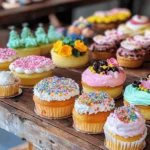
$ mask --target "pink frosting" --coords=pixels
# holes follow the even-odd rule
[[[7,59],[11,57],[16,57],[17,55],[15,51],[9,48],[0,48],[0,59]]]
[[[125,81],[126,79],[126,75],[124,71],[122,70],[121,69],[123,68],[120,68],[120,71],[118,72],[111,72],[107,75],[102,75],[95,73],[91,72],[90,69],[87,68],[83,73],[82,76],[82,81],[90,86],[99,87],[103,86],[114,87],[122,85]]]
[[[140,119],[138,119],[134,122],[129,123],[125,123],[119,120],[117,116],[113,113],[111,113],[109,117],[108,117],[104,127],[104,130],[107,130],[116,135],[122,136],[126,138],[136,136],[142,134],[143,134],[146,129],[145,121],[141,114],[137,112],[138,118]]]
[[[148,81],[142,81],[141,85],[143,85],[141,86],[147,89],[150,90],[150,80],[146,80]]]
[[[22,58],[18,59],[12,63],[11,64],[11,68],[15,69],[16,68],[21,68],[25,70],[33,70],[39,68],[39,69],[47,66],[53,66],[52,60],[43,56],[29,56]]]

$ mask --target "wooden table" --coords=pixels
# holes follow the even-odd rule
[[[104,143],[104,134],[92,135],[84,134],[76,131],[72,126],[72,118],[63,119],[59,120],[50,120],[39,117],[34,111],[34,104],[32,98],[33,94],[32,89],[23,89],[23,94],[19,97],[7,99],[0,99],[0,127],[18,136],[27,140],[33,144],[33,145],[39,149],[46,150],[80,150],[84,149],[89,150],[106,150]],[[143,68],[131,70],[126,70],[127,74],[127,80],[124,85],[126,85],[130,83],[138,77],[143,77],[150,73],[150,63],[145,63]],[[80,84],[81,80],[81,73],[85,68],[77,70],[75,69],[60,69],[56,68],[53,74],[59,76],[69,77],[73,79]],[[147,145],[145,150],[150,150],[150,125],[148,128],[148,135],[146,139]],[[116,100],[116,106],[122,106],[122,98]]]

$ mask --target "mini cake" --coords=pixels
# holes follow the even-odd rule
[[[104,126],[105,142],[107,148],[113,150],[141,150],[145,147],[146,141],[145,143],[145,139],[147,135],[147,130],[144,118],[143,117],[138,109],[133,107],[132,107],[123,106],[118,108],[113,112],[115,113],[111,113],[106,122]]]
[[[13,74],[19,78],[20,78],[22,87],[23,86],[32,86],[36,84],[38,82],[44,78],[51,76],[52,76],[52,70],[54,69],[54,65],[51,60],[51,59],[41,56],[36,56],[32,55],[34,56],[29,56],[15,60],[13,63],[11,63],[9,67]]]
[[[17,55],[15,51],[9,48],[0,48],[0,70],[9,70],[9,67],[10,63],[14,61],[17,57]]]
[[[84,66],[87,65],[88,61],[88,50],[86,45],[80,40],[76,40],[76,41],[71,38],[67,37],[63,40],[60,40],[56,42],[53,46],[53,49],[51,50],[51,54],[53,62],[57,67],[66,68],[79,68]]]
[[[8,47],[14,50],[15,50],[19,57],[23,57],[31,55],[40,55],[40,47],[38,47],[36,40],[33,36],[30,30],[26,27],[24,27],[22,32],[21,35],[21,39],[19,36],[17,32],[13,30],[10,33],[9,40],[7,44]]]
[[[138,36],[134,36],[134,40],[138,41],[142,46],[142,47],[146,52],[144,61],[145,60],[146,61],[150,61],[150,36],[144,36],[136,35]]]
[[[138,81],[134,81],[133,83],[129,85],[125,88],[124,97],[124,104],[126,105],[130,105],[128,104],[134,105],[141,110],[142,115],[143,115],[146,120],[150,120],[150,74],[146,77],[148,78],[142,78],[142,79]]]
[[[84,37],[87,38],[92,38],[94,35],[94,31],[93,31],[91,23],[88,22],[87,19],[86,19],[82,17],[81,16],[78,20],[74,21],[72,25],[68,28],[68,35],[75,35],[79,36],[79,35]]]
[[[102,32],[108,29],[112,29],[116,28],[119,24],[126,22],[130,17],[131,16],[131,12],[127,9],[126,9],[117,8],[113,9],[109,11],[99,11],[95,12],[93,16],[88,17],[88,21],[92,23],[93,29],[97,31],[98,32]]]
[[[59,77],[54,76],[54,77],[45,78],[35,85],[34,90],[34,94],[33,99],[35,103],[36,112],[41,116],[51,118],[62,118],[70,116],[72,114],[72,110],[74,105],[75,98],[79,95],[79,87],[77,83],[73,80],[69,78]]]
[[[97,134],[103,132],[103,128],[104,124],[105,123],[107,118],[110,114],[113,109],[115,108],[115,104],[113,98],[110,97],[107,93],[103,92],[90,92],[89,94],[85,93],[80,96],[76,99],[74,108],[73,113],[73,120],[75,129],[86,133]]]
[[[112,57],[116,57],[116,54],[117,46],[114,40],[105,36],[99,35],[97,37],[96,35],[93,39],[94,43],[91,44],[89,48],[90,52],[91,50],[92,59],[95,60],[105,60]]]
[[[119,30],[113,29],[111,30],[106,30],[105,32],[105,36],[109,38],[114,40],[116,43],[118,48],[120,46],[120,42],[126,39],[127,35],[125,33],[121,32],[117,31]]]
[[[136,68],[140,67],[143,63],[145,55],[145,51],[142,47],[140,43],[136,41],[131,38],[127,38],[127,39],[121,42],[121,46],[117,51],[117,60],[120,66],[128,68]]]
[[[108,61],[95,61],[93,64],[93,66],[89,66],[82,74],[82,80],[83,92],[86,93],[98,91],[103,91],[109,93],[111,97],[116,98],[122,93],[123,89],[123,83],[124,83],[126,79],[126,75],[124,71],[120,66],[119,68],[118,62],[113,58],[109,59],[106,60]]]
[[[19,89],[20,81],[20,80],[16,77],[9,71],[0,71],[0,96],[6,97],[7,96],[11,96],[17,93]]]
[[[40,45],[40,49],[41,55],[45,55],[49,54],[51,49],[53,45],[52,43],[49,43],[49,40],[47,36],[45,31],[44,31],[43,27],[39,26],[36,31],[35,33],[36,37],[36,40],[39,47]]]
[[[117,30],[125,33],[129,35],[129,36],[138,35],[142,35],[144,34],[146,29],[150,28],[150,21],[148,17],[144,16],[134,15],[136,16],[134,16],[125,24],[120,25]]]

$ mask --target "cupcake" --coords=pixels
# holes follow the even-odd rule
[[[51,76],[52,76],[52,70],[54,69],[54,65],[51,60],[50,58],[47,58],[43,56],[37,56],[31,55],[33,56],[29,56],[15,60],[14,62],[10,64],[9,68],[16,77],[20,78],[21,82],[20,84],[23,86],[32,86],[34,85],[44,78]]]
[[[36,40],[39,47],[40,47],[41,55],[46,55],[50,54],[50,51],[53,45],[52,43],[49,43],[49,40],[47,36],[45,31],[44,31],[43,27],[39,26],[36,31],[35,33],[36,37]]]
[[[105,144],[108,149],[115,150],[142,150],[145,146],[145,139],[147,135],[147,130],[144,118],[143,117],[138,109],[133,107],[131,107],[123,106],[118,108],[113,112],[115,113],[111,113],[106,122],[104,126],[105,142]]]
[[[89,48],[90,52],[91,50],[91,55],[93,60],[105,60],[112,57],[116,57],[116,54],[117,46],[114,40],[108,37],[100,35],[98,35],[94,37],[93,38],[94,43],[91,44]]]
[[[126,34],[115,29],[111,29],[113,30],[107,30],[104,32],[105,36],[109,38],[114,40],[116,43],[117,47],[121,46],[120,45],[120,42],[126,39],[127,35]]]
[[[38,47],[36,40],[33,36],[33,35],[28,27],[24,27],[21,34],[21,39],[19,36],[16,31],[12,30],[10,33],[9,40],[7,44],[8,47],[14,50],[15,50],[19,57],[23,57],[31,55],[40,55],[40,47]]]
[[[0,48],[0,70],[9,70],[9,67],[10,63],[14,61],[17,57],[17,55],[15,51],[9,48]]]
[[[79,87],[77,83],[73,80],[69,78],[59,77],[54,76],[54,77],[45,78],[35,85],[34,90],[34,94],[33,99],[35,103],[35,106],[37,114],[44,117],[51,118],[62,118],[70,116],[72,114],[72,110],[74,105],[75,98],[79,95]]]
[[[109,59],[106,60],[108,61],[95,61],[92,66],[89,66],[82,74],[82,81],[83,92],[86,93],[92,92],[99,91],[107,92],[111,97],[116,98],[121,95],[121,94],[123,90],[123,83],[124,83],[126,79],[126,75],[123,69],[119,66],[117,60],[113,58]]]
[[[56,42],[53,46],[52,51],[51,49],[51,54],[53,62],[57,67],[64,68],[79,68],[84,66],[87,65],[88,61],[88,49],[86,45],[85,45],[83,41],[79,40],[73,40],[72,38],[68,37],[67,37],[63,39],[65,40],[60,40]]]
[[[0,80],[1,78],[0,83],[0,96],[4,97],[11,96],[17,93],[19,89],[20,81],[17,77],[16,77],[9,71],[0,71]]]
[[[138,108],[139,108],[142,114],[146,120],[150,120],[150,74],[146,77],[148,78],[142,78],[142,79],[138,81],[134,81],[133,83],[129,85],[125,88],[124,97],[124,104],[127,105],[134,105]]]
[[[145,60],[146,61],[150,61],[150,36],[144,36],[136,35],[138,36],[134,36],[134,40],[138,41],[142,46],[142,47],[146,52],[144,61]]]
[[[79,131],[87,133],[96,134],[103,132],[103,128],[104,124],[105,123],[107,118],[115,107],[115,104],[113,98],[110,97],[109,94],[108,94],[104,92],[90,92],[89,94],[85,93],[80,96],[76,99],[75,104],[73,111],[73,121],[75,129]]]
[[[108,11],[99,11],[95,12],[93,16],[88,17],[88,21],[92,23],[93,28],[96,32],[101,33],[105,31],[105,30],[112,29],[116,28],[118,25],[127,21],[131,15],[131,12],[127,9],[116,8]]]
[[[77,36],[77,37],[79,36],[83,36],[83,38],[87,38],[87,40],[90,40],[94,35],[95,34],[92,28],[92,24],[87,21],[88,20],[82,17],[81,16],[78,20],[74,21],[72,25],[70,27],[69,25],[68,32],[68,36],[74,36],[72,37]]]
[[[120,66],[128,68],[136,68],[140,67],[143,63],[145,55],[145,51],[142,47],[140,43],[136,41],[131,38],[127,38],[127,39],[121,42],[121,46],[120,47],[117,51],[117,60]]]
[[[142,35],[144,34],[146,29],[150,28],[150,21],[148,17],[144,16],[143,16],[136,15],[132,17],[129,21],[124,24],[123,24],[118,27],[118,31],[124,32],[130,36],[137,35]]]

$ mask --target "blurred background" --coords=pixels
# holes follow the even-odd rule
[[[57,27],[64,27],[70,25],[74,20],[79,18],[81,16],[86,17],[94,13],[95,11],[100,10],[108,10],[112,8],[118,7],[129,8],[132,13],[132,15],[136,14],[149,16],[150,10],[150,0],[0,0],[0,45],[1,47],[5,47],[8,39],[9,33],[9,29],[7,29],[11,26],[15,26],[16,30],[21,30],[22,26],[23,23],[27,22],[30,28],[34,30],[37,26],[39,23],[43,23],[44,27],[47,28],[49,24],[50,24],[54,25],[57,29]],[[7,150],[17,145],[19,145],[26,142],[17,137],[5,131],[0,129],[0,150]]]

